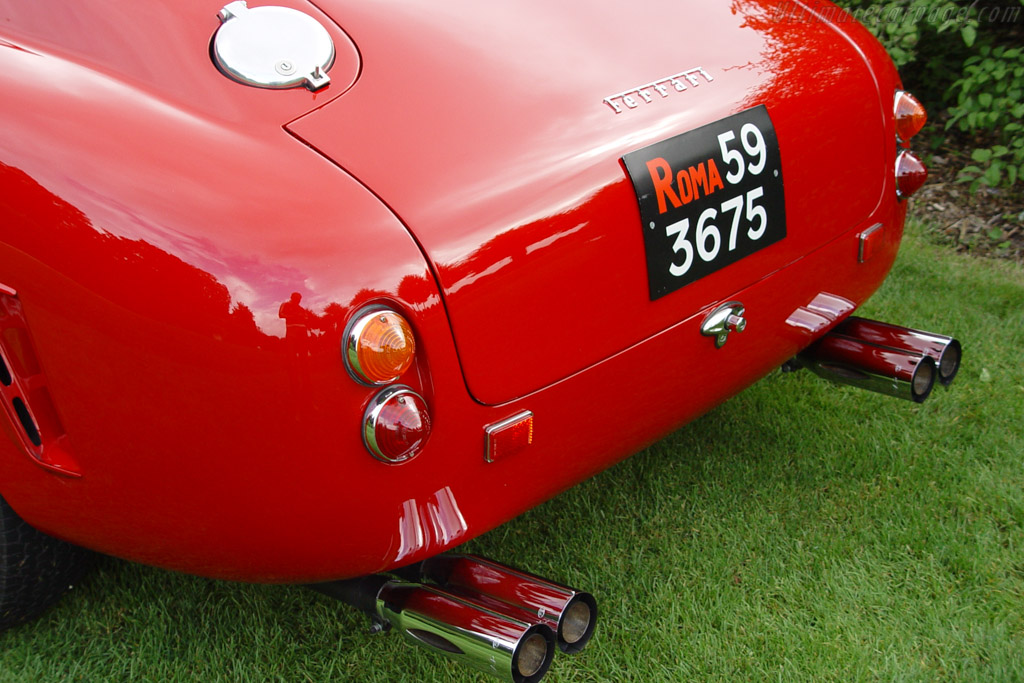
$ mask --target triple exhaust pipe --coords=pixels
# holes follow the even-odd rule
[[[959,370],[962,352],[961,343],[950,337],[851,316],[800,355],[798,364],[829,380],[920,403],[928,398],[936,381],[949,387]]]
[[[394,628],[414,643],[512,683],[537,683],[547,673],[557,648],[569,654],[581,651],[592,636],[598,615],[594,596],[477,556],[448,554],[439,556],[396,572],[400,577],[375,576],[311,585],[315,590],[341,600],[369,614],[383,628]]]

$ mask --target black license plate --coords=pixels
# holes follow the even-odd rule
[[[624,155],[623,160],[638,197],[644,237],[651,300],[658,299],[785,238],[786,234],[785,200],[779,144],[767,108],[759,106]]]

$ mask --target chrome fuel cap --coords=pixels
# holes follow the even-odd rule
[[[238,0],[223,7],[218,14],[221,22],[213,38],[212,54],[218,68],[227,76],[240,83],[263,88],[284,89],[304,86],[315,91],[331,82],[327,72],[335,60],[335,46],[330,34],[318,20],[299,10],[278,6],[264,6],[249,8],[244,0]]]

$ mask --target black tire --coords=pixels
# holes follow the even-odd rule
[[[87,551],[46,535],[31,527],[19,517],[4,499],[0,496],[0,632],[35,618],[56,601],[81,577],[88,563]]]

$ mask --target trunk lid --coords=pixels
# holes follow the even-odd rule
[[[430,260],[442,290],[469,391],[482,403],[497,404],[521,397],[582,370],[728,298],[730,294],[778,270],[866,219],[879,201],[886,171],[885,111],[874,79],[857,48],[826,22],[777,20],[777,2],[692,2],[641,4],[551,3],[535,0],[512,3],[324,0],[319,4],[353,38],[361,54],[362,73],[349,92],[288,125],[290,131],[364,182],[405,222]],[[659,142],[762,106],[771,120],[779,149],[786,219],[784,236],[732,262],[722,262],[694,281],[651,300],[644,230],[637,195],[622,158]],[[736,118],[736,134],[717,162],[720,177],[729,172],[727,150],[759,149],[759,141]],[[678,138],[676,155],[717,143],[724,128],[717,124],[706,135]],[[759,203],[747,197],[734,205],[746,221]],[[723,250],[729,222],[720,211]],[[671,225],[658,224],[656,231],[671,239]],[[655,360],[637,373],[656,373]]]

